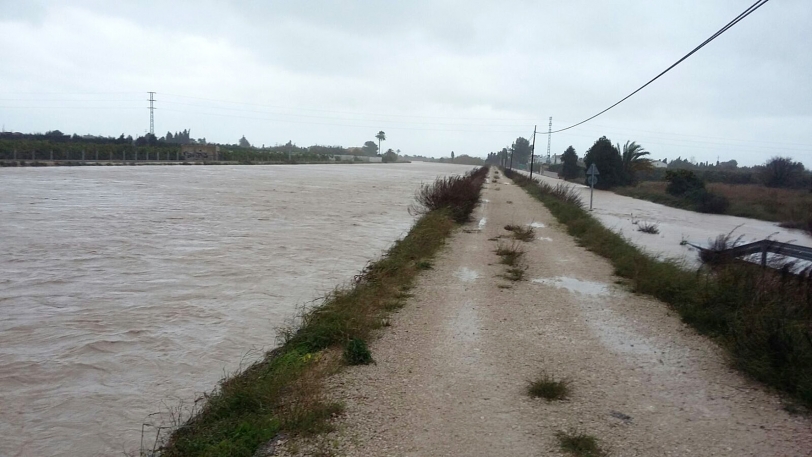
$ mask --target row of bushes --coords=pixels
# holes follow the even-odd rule
[[[157,453],[163,456],[208,456],[251,457],[261,445],[280,433],[295,434],[317,432],[325,429],[329,418],[342,408],[324,400],[320,388],[322,378],[339,366],[329,349],[339,352],[343,348],[347,364],[371,361],[365,343],[372,331],[385,325],[385,315],[403,304],[405,293],[417,275],[444,244],[458,222],[467,220],[479,199],[480,189],[487,173],[487,168],[481,168],[465,175],[438,179],[435,183],[421,187],[414,209],[422,215],[405,238],[396,242],[380,260],[369,265],[356,277],[351,287],[334,291],[324,301],[322,305],[302,312],[297,324],[280,332],[281,346],[244,371],[223,381],[216,392],[210,395],[201,411],[173,432],[164,445]]]
[[[712,337],[728,350],[735,366],[756,379],[787,393],[808,407],[812,405],[812,268],[797,274],[790,273],[790,269],[775,270],[741,262],[723,262],[691,271],[677,262],[655,258],[642,252],[594,218],[576,202],[566,199],[567,191],[542,185],[508,169],[505,174],[542,202],[551,212],[584,247],[608,259],[614,265],[616,275],[629,279],[633,292],[651,295],[669,304],[681,315],[682,319],[702,333]]]

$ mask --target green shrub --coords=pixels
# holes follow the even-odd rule
[[[692,171],[683,169],[679,169],[677,170],[670,170],[666,171],[665,178],[668,183],[666,188],[666,192],[675,196],[682,196],[692,191],[705,190],[705,183]]]
[[[366,343],[363,339],[355,338],[348,341],[345,347],[343,356],[345,361],[348,365],[367,365],[374,362],[370,351]]]

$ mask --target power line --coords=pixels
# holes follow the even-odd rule
[[[564,128],[549,132],[549,134],[565,131],[585,123],[603,114],[636,94],[682,62],[742,20],[756,10],[768,2],[770,0],[758,0],[743,12],[687,54],[656,76],[634,91],[620,100],[605,109],[590,117],[577,123]]]

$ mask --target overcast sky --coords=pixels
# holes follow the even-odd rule
[[[64,1],[0,0],[0,121],[6,131],[36,132],[57,129],[67,133],[142,136],[149,127],[147,91],[156,91],[155,131],[158,136],[188,128],[193,137],[233,144],[243,135],[256,146],[284,143],[360,146],[382,129],[387,133],[383,148],[401,149],[404,154],[446,156],[451,153],[481,156],[509,145],[517,136],[532,137],[534,123],[545,132],[551,115],[554,129],[573,124],[609,106],[670,65],[748,7],[755,0],[517,1],[234,1]],[[773,0],[636,96],[586,125],[552,136],[552,154],[573,145],[580,156],[602,134],[616,143],[638,141],[657,158],[693,158],[698,161],[735,160],[744,165],[761,164],[774,155],[790,156],[812,167],[812,3],[808,0]],[[538,135],[536,151],[546,155],[547,137]]]

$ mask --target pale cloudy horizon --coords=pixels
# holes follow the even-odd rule
[[[519,135],[530,139],[534,125],[545,132],[551,115],[554,130],[577,122],[609,106],[670,65],[749,6],[752,1],[680,2],[609,1],[537,2],[524,1],[304,2],[143,1],[114,3],[95,0],[13,2],[0,0],[0,63],[0,120],[5,130],[31,133],[58,129],[64,133],[142,136],[149,127],[147,91],[156,91],[155,135],[190,129],[192,137],[233,144],[243,135],[256,146],[287,143],[359,146],[383,129],[388,137],[382,148],[400,149],[404,154],[440,157],[454,153],[481,157],[510,145]],[[774,156],[789,156],[811,167],[812,57],[807,48],[812,39],[812,5],[801,0],[771,1],[646,89],[599,118],[551,137],[551,154],[559,154],[572,144],[580,156],[603,134],[616,143],[640,142],[656,158],[687,158],[697,161],[736,160],[742,165],[757,165]],[[547,154],[547,137],[536,137],[538,154]]]

